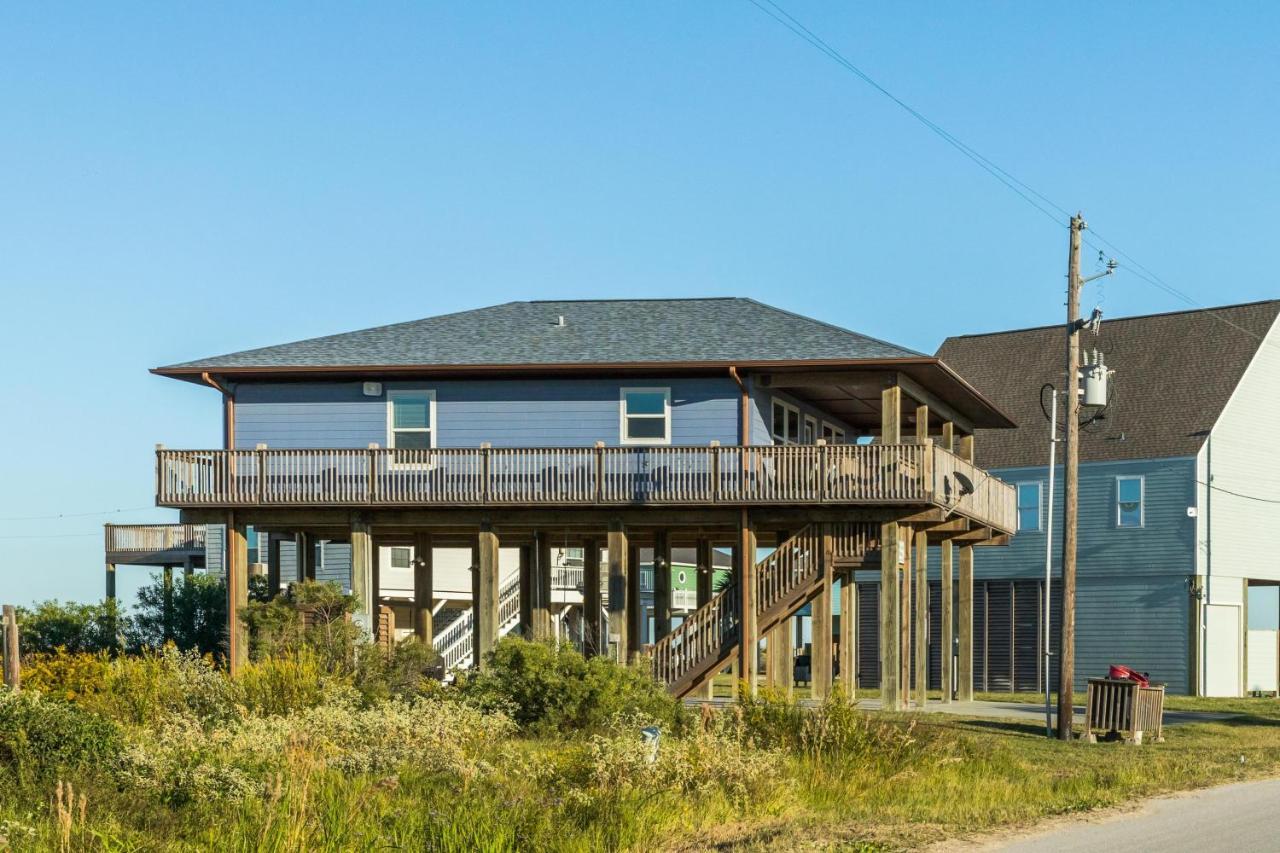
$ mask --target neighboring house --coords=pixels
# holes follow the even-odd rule
[[[1280,301],[1103,321],[1099,335],[1081,332],[1082,349],[1100,351],[1114,372],[1109,406],[1081,431],[1075,679],[1079,690],[1087,677],[1105,675],[1109,663],[1127,664],[1166,684],[1171,692],[1224,696],[1277,689],[1277,586],[1280,582],[1280,453],[1265,431],[1280,419]],[[1064,327],[1050,327],[948,338],[937,353],[1018,422],[1018,429],[979,434],[978,461],[1017,488],[1019,532],[1011,548],[982,552],[975,567],[975,635],[987,641],[975,651],[975,679],[991,689],[1034,689],[1038,683],[1047,508],[1048,422],[1041,410],[1040,388],[1047,382],[1063,387]],[[1057,650],[1060,595],[1062,478],[1059,466],[1054,494],[1052,649]]]
[[[586,651],[629,659],[647,645],[658,675],[678,694],[690,693],[733,659],[753,682],[761,639],[813,603],[815,658],[830,647],[838,581],[854,569],[876,565],[896,576],[912,542],[955,541],[962,586],[976,545],[1005,543],[1015,523],[1013,490],[971,465],[974,430],[1010,427],[1011,420],[939,359],[746,299],[518,302],[156,368],[155,373],[216,388],[223,395],[223,449],[157,451],[158,505],[180,508],[185,523],[226,525],[226,563],[233,577],[248,566],[246,531],[256,529],[270,577],[281,585],[291,574],[288,546],[302,544],[302,576],[321,574],[313,542],[344,543],[350,556],[349,583],[360,604],[356,619],[372,634],[380,602],[398,610],[397,624],[439,642],[434,623],[440,601],[454,596],[472,615],[468,636],[482,656],[507,629],[537,638],[577,637]],[[902,685],[900,636],[887,620],[886,687],[891,704]],[[736,568],[725,592],[712,591],[725,553]],[[668,565],[645,593],[643,564]],[[244,638],[233,620],[231,660],[244,656]],[[232,612],[242,603],[239,582],[230,584]],[[818,665],[813,676],[819,692],[831,682]],[[887,603],[897,615],[903,600],[894,586]]]

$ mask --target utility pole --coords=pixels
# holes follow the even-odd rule
[[[1078,212],[1070,221],[1070,234],[1067,282],[1067,342],[1065,412],[1066,431],[1064,461],[1064,511],[1062,569],[1062,592],[1060,638],[1060,673],[1058,702],[1057,735],[1060,740],[1071,740],[1074,714],[1073,703],[1076,572],[1077,544],[1080,383],[1079,378],[1079,333],[1083,324],[1080,317],[1080,256],[1082,233],[1087,226]]]

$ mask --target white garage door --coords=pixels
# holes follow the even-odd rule
[[[1277,659],[1277,630],[1249,630],[1248,635],[1247,660],[1247,691],[1272,693],[1277,691],[1278,682]]]
[[[1206,628],[1205,659],[1206,665],[1205,690],[1206,696],[1233,697],[1241,696],[1240,673],[1240,655],[1242,642],[1241,623],[1241,607],[1235,604],[1206,606]]]

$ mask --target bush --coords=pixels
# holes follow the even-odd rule
[[[128,620],[121,619],[115,601],[105,601],[93,604],[62,603],[55,599],[38,603],[32,611],[19,607],[20,647],[24,654],[50,654],[61,648],[71,653],[92,653],[117,649],[121,646],[118,631],[128,628]]]
[[[159,651],[145,650],[140,655],[118,658],[109,664],[104,690],[80,701],[86,708],[121,722],[136,725],[153,725],[173,715],[194,719],[205,726],[239,717],[234,686],[215,666],[211,656],[202,656],[193,651],[182,652],[170,644]]]
[[[72,701],[77,701],[94,696],[105,690],[109,673],[110,661],[106,653],[70,652],[64,647],[59,647],[52,653],[38,653],[30,656],[23,666],[22,683],[24,689],[37,691],[49,697]]]
[[[49,700],[34,692],[0,691],[0,763],[12,765],[24,780],[48,780],[72,770],[82,770],[101,766],[114,758],[120,747],[120,731],[112,722],[69,703]]]
[[[291,585],[285,594],[269,600],[250,601],[242,618],[249,629],[251,654],[258,659],[295,653],[304,648],[314,652],[323,668],[335,673],[349,673],[354,665],[354,654],[360,631],[347,617],[356,609],[357,601],[353,596],[346,594],[333,582],[302,581]],[[309,611],[311,619],[305,631],[300,608]]]
[[[504,710],[527,732],[543,733],[602,730],[610,720],[622,714],[638,714],[669,729],[677,729],[687,719],[682,705],[668,695],[664,687],[653,680],[646,665],[623,667],[603,657],[586,659],[566,643],[558,647],[509,637],[500,641],[488,660],[486,669],[462,682],[462,693],[483,707]]]
[[[422,643],[414,637],[409,637],[399,643],[388,653],[375,646],[364,644],[358,650],[354,683],[367,700],[376,701],[391,698],[409,698],[422,695],[435,695],[442,687],[439,679],[442,673],[439,656],[430,644]]]
[[[242,668],[236,679],[240,700],[249,712],[261,715],[280,715],[315,706],[323,700],[326,677],[315,656],[310,650],[302,649],[293,653],[251,661]]]
[[[171,609],[166,618],[166,592],[161,577],[138,592],[139,602],[130,626],[129,637],[131,649],[159,648],[169,642],[184,650],[192,650],[202,655],[219,653],[224,649],[226,633],[226,587],[221,577],[205,574],[194,574],[176,578],[171,591]]]

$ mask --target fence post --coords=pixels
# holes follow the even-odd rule
[[[18,626],[15,607],[11,605],[3,605],[4,641],[4,663],[3,667],[4,683],[11,689],[16,692],[20,689],[20,655]]]
[[[599,504],[603,502],[604,486],[604,449],[606,445],[603,440],[597,440],[594,445],[595,449],[595,463],[596,473],[595,496],[595,503]],[[598,645],[598,638],[595,644]]]
[[[371,503],[375,502],[377,487],[377,452],[379,449],[379,444],[375,442],[368,443],[367,454],[367,502]],[[370,620],[376,620],[376,614],[370,613]]]

